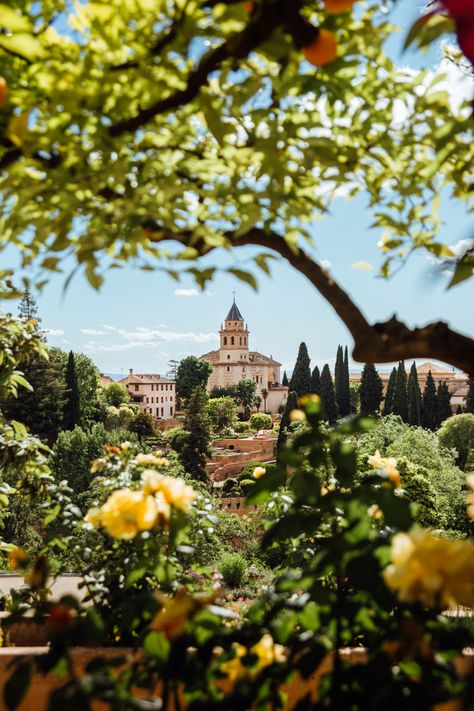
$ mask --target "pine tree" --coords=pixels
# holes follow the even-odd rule
[[[438,414],[437,409],[437,395],[435,383],[431,373],[429,370],[422,398],[421,419],[422,426],[427,429],[436,430]]]
[[[335,396],[335,391],[332,376],[328,364],[325,364],[321,374],[321,390],[320,394],[322,407],[322,415],[330,424],[334,424],[338,415],[337,404]]]
[[[350,389],[348,365],[348,360],[347,347],[344,355],[342,346],[339,346],[337,351],[335,371],[335,388],[336,400],[338,408],[338,413],[340,417],[344,417],[350,414],[351,409],[350,398]]]
[[[385,396],[384,403],[383,415],[386,416],[392,413],[393,401],[394,395],[397,376],[397,369],[394,367],[391,372],[389,379]]]
[[[292,375],[289,385],[289,390],[297,393],[298,397],[311,392],[311,379],[310,360],[306,344],[303,341],[300,345],[298,355]]]
[[[312,372],[311,381],[311,393],[319,395],[320,393],[320,372],[318,366],[315,366],[315,367]]]
[[[211,436],[211,426],[207,410],[208,397],[204,386],[196,386],[188,400],[184,428],[187,432],[180,451],[180,458],[186,472],[194,479],[209,484],[209,477],[207,471],[207,458]]]
[[[38,316],[38,309],[35,301],[29,289],[27,288],[24,293],[19,305],[18,310],[20,318],[28,320],[34,319],[35,321],[39,322],[40,320]]]
[[[404,422],[408,422],[408,406],[407,383],[407,377],[403,361],[401,361],[398,368],[393,399],[392,410],[393,414],[399,415]]]
[[[379,412],[383,394],[383,383],[374,365],[372,364],[365,364],[362,372],[360,388],[360,408],[361,414],[368,415],[373,415]]]
[[[468,391],[466,396],[465,403],[464,412],[474,414],[474,378],[469,378],[468,385]]]
[[[448,387],[446,382],[443,381],[439,383],[437,391],[437,427],[440,427],[443,422],[447,419],[452,416],[451,403],[451,394]]]
[[[283,374],[282,383],[283,386],[288,386],[289,384],[288,375],[287,377],[286,369]]]
[[[415,361],[413,363],[410,372],[408,380],[407,392],[408,396],[408,421],[411,426],[419,426],[421,423],[421,395]]]
[[[298,408],[298,397],[295,392],[289,391],[288,396],[282,416],[277,442],[277,451],[279,452],[282,445],[286,443],[287,439],[287,429],[290,423],[290,415],[291,411]]]
[[[77,374],[76,371],[74,353],[70,351],[67,362],[65,378],[67,394],[66,395],[66,401],[64,409],[64,416],[63,423],[64,429],[73,429],[80,422],[80,405]]]

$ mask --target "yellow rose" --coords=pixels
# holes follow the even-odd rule
[[[472,474],[467,476],[467,483],[471,490],[467,495],[466,500],[469,505],[467,510],[469,518],[474,519],[474,474]]]
[[[474,543],[468,540],[451,540],[434,536],[429,530],[415,529],[407,533],[399,533],[392,539],[391,563],[384,572],[385,583],[397,593],[400,601],[408,603],[420,602],[429,607],[453,607],[459,605],[470,607],[474,606]]]
[[[233,648],[236,656],[222,664],[221,669],[233,682],[243,678],[255,678],[264,668],[276,663],[282,663],[286,661],[286,656],[284,647],[280,644],[276,644],[269,633],[263,635],[259,641],[249,649],[241,644],[234,643]],[[249,654],[254,655],[258,658],[253,667],[246,666],[242,663],[241,659]]]
[[[290,421],[295,422],[302,422],[306,421],[306,416],[303,410],[299,409],[295,409],[290,412],[289,418],[290,416]]]
[[[28,561],[29,557],[27,553],[23,549],[18,547],[14,547],[8,551],[8,565],[11,570],[17,570],[25,567]]]
[[[215,599],[214,593],[210,595],[206,594],[202,595],[190,595],[184,588],[180,588],[173,597],[169,597],[162,595],[158,595],[162,604],[162,609],[155,617],[151,625],[152,630],[163,632],[168,639],[181,635],[185,631],[188,621],[196,612]]]
[[[383,513],[379,506],[377,504],[373,504],[368,508],[367,512],[369,516],[375,520],[379,520],[383,518]]]
[[[310,394],[306,394],[299,398],[299,403],[303,405],[313,402],[318,403],[320,403],[321,399],[320,398],[317,394],[313,394],[309,393]]]
[[[193,488],[185,483],[182,479],[173,477],[167,477],[153,470],[145,470],[142,475],[142,481],[143,489],[145,494],[161,494],[164,500],[167,504],[185,512],[190,510],[193,500],[197,497]]]
[[[264,467],[258,466],[254,468],[253,472],[253,476],[255,479],[259,479],[260,478],[266,473],[266,469]]]
[[[84,518],[85,522],[89,524],[94,528],[99,528],[102,523],[102,516],[101,509],[95,507],[90,509],[89,509],[87,513]]]
[[[165,467],[169,465],[169,461],[165,458],[161,457],[161,452],[157,452],[156,454],[139,454],[134,458],[134,462],[136,465],[155,466],[159,467],[163,466]]]
[[[152,528],[156,521],[158,513],[157,504],[153,496],[147,496],[141,491],[134,491],[127,488],[113,492],[101,510],[101,523],[108,533],[115,538],[130,539],[134,537],[141,531],[148,530]]]
[[[386,474],[389,480],[396,489],[400,486],[400,475],[397,469],[397,460],[394,458],[382,458],[378,449],[374,455],[368,458],[368,462],[374,469],[383,470]]]

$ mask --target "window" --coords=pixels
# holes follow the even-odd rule
[[[242,338],[240,336],[239,342],[241,346],[242,344]]]
[[[136,392],[137,391],[139,390],[139,385],[137,384],[136,383],[134,387]]]
[[[224,345],[227,345],[227,337],[225,336],[223,340]]]
[[[227,372],[230,372],[230,366],[227,366]]]
[[[173,401],[173,397],[171,395],[170,400],[171,403]]]
[[[170,416],[173,416],[173,407],[170,407]]]
[[[161,415],[163,418],[164,414],[164,409],[162,406],[161,411]]]
[[[159,413],[159,409],[160,408],[156,407],[156,414],[158,417]]]
[[[161,398],[161,403],[165,402],[164,401],[163,395]]]
[[[227,359],[230,360],[230,355],[227,355]]]
[[[234,342],[235,340],[233,336],[231,338],[231,345],[234,345]]]

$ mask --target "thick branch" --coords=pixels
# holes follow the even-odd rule
[[[254,228],[239,236],[229,232],[226,236],[231,246],[259,246],[275,251],[308,279],[334,309],[351,334],[354,340],[353,358],[359,362],[388,363],[406,359],[421,358],[434,358],[453,365],[474,377],[474,340],[449,328],[446,323],[436,322],[421,328],[410,329],[395,317],[385,322],[370,324],[348,294],[335,281],[332,276],[301,248],[289,245],[281,235]],[[200,255],[208,254],[212,249],[201,240],[193,243],[191,233],[178,234],[162,229],[150,221],[144,226],[152,241],[174,240],[195,248]]]

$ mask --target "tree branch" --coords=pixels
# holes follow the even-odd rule
[[[276,252],[308,279],[332,307],[350,332],[354,340],[353,356],[358,362],[387,363],[416,358],[434,358],[453,365],[474,377],[474,340],[453,330],[445,322],[434,322],[424,327],[411,329],[394,316],[387,321],[370,324],[349,295],[336,282],[333,277],[308,254],[299,247],[288,244],[282,236],[277,233],[254,228],[239,237],[230,231],[225,235],[232,247],[247,246],[259,246]],[[173,240],[195,248],[200,255],[208,254],[214,249],[201,240],[193,242],[191,232],[177,233],[163,229],[151,220],[143,225],[151,241],[156,242],[167,240]]]

